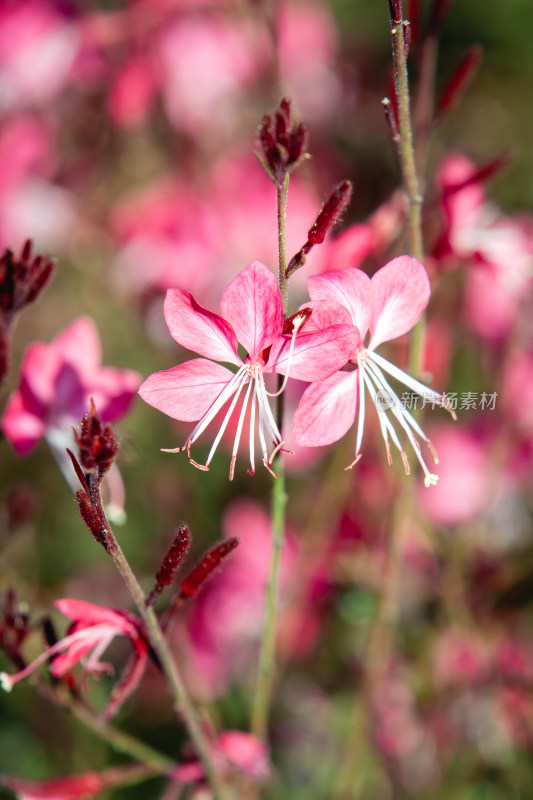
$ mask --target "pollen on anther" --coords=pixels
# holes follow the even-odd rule
[[[201,471],[210,471],[209,467],[205,465],[201,465],[191,458],[189,460],[191,464],[192,465]]]

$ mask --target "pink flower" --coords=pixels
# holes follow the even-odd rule
[[[34,449],[41,439],[45,438],[67,481],[77,490],[77,481],[65,448],[76,449],[72,429],[89,409],[89,400],[91,396],[103,423],[117,420],[127,413],[140,382],[139,374],[130,370],[100,366],[101,356],[98,332],[90,317],[79,317],[50,343],[34,342],[28,348],[23,359],[19,386],[9,398],[1,423],[2,432],[18,455],[25,455]],[[123,485],[118,470],[114,465],[106,478],[111,495],[110,503],[111,513],[115,510],[115,522],[123,516]]]
[[[221,298],[222,317],[202,307],[189,292],[170,288],[165,299],[165,318],[172,336],[181,345],[206,357],[186,362],[171,369],[153,374],[141,386],[139,393],[144,400],[174,419],[189,421],[200,420],[183,445],[169,453],[186,449],[192,465],[207,471],[223,434],[236,407],[243,389],[247,387],[241,408],[231,459],[230,476],[232,480],[245,417],[250,406],[250,475],[255,472],[255,426],[256,420],[264,465],[269,471],[273,455],[283,446],[283,440],[269,403],[264,374],[276,372],[302,380],[319,380],[331,374],[344,363],[355,344],[355,332],[348,325],[334,325],[322,330],[313,329],[308,333],[296,334],[308,315],[302,314],[295,317],[292,336],[283,334],[284,319],[281,295],[274,274],[257,260],[248,266],[228,285]],[[229,407],[204,465],[199,464],[190,457],[190,448],[228,402]],[[214,361],[228,362],[238,367],[237,373],[232,372]],[[242,360],[237,351],[239,341],[248,352]],[[267,439],[273,443],[274,451],[269,457]]]
[[[19,800],[80,800],[94,797],[110,786],[105,780],[102,775],[94,771],[71,776],[67,776],[41,781],[31,781],[8,776],[2,777],[2,784],[16,793]]]
[[[63,598],[56,601],[55,605],[64,615],[73,620],[67,635],[46,650],[24,669],[15,674],[0,673],[0,683],[3,689],[9,692],[15,684],[31,675],[38,667],[53,656],[50,671],[53,676],[59,678],[70,672],[75,665],[82,661],[84,674],[98,675],[109,670],[109,665],[101,662],[100,658],[116,636],[127,636],[134,646],[135,660],[121,681],[119,695],[112,698],[105,715],[110,717],[111,707],[114,713],[136,686],[143,673],[148,655],[148,646],[142,634],[139,621],[134,617],[124,612],[79,600]]]
[[[429,301],[430,287],[425,267],[418,261],[408,256],[400,256],[387,264],[370,279],[364,272],[354,268],[346,268],[311,277],[307,283],[312,302],[327,301],[337,305],[338,322],[352,324],[356,337],[356,345],[347,362],[356,370],[337,372],[326,379],[312,384],[304,394],[294,418],[295,437],[299,444],[310,446],[326,445],[340,439],[354,423],[358,408],[359,416],[354,464],[359,460],[365,417],[365,386],[378,410],[379,421],[387,452],[388,462],[392,463],[389,436],[400,453],[407,475],[410,471],[407,457],[390,417],[403,428],[424,471],[426,487],[436,483],[438,477],[430,472],[423,457],[415,433],[427,444],[437,464],[438,460],[430,441],[391,387],[384,373],[388,374],[431,403],[447,407],[446,398],[413,378],[375,352],[376,347],[409,331],[419,319]],[[367,332],[371,334],[368,346],[364,343]]]
[[[253,735],[239,731],[227,730],[218,737],[214,747],[214,755],[221,771],[227,770],[228,766],[255,781],[262,781],[268,777],[270,768],[269,757],[266,746]],[[198,761],[194,761],[175,768],[172,778],[177,783],[195,783],[204,779],[205,775],[203,765]]]
[[[2,431],[18,455],[24,455],[30,452],[42,438],[46,438],[53,450],[60,437],[71,437],[71,426],[77,424],[89,407],[89,398],[92,397],[99,414],[104,422],[113,421],[123,416],[129,409],[140,380],[138,373],[129,370],[100,366],[101,356],[98,333],[92,320],[87,317],[79,317],[50,343],[34,342],[28,347],[23,360],[19,387],[10,397],[1,423]]]

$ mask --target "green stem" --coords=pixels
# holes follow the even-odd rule
[[[171,691],[176,713],[184,721],[213,790],[217,800],[229,800],[228,790],[223,784],[215,764],[211,745],[203,730],[195,708],[188,694],[183,680],[171,652],[153,608],[146,606],[146,597],[108,524],[107,537],[113,546],[111,553],[116,566],[131,594],[140,615],[144,623],[152,646],[156,654]]]
[[[94,733],[97,737],[106,742],[115,750],[143,763],[145,769],[150,770],[152,774],[161,774],[170,775],[177,766],[175,762],[135,737],[115,727],[101,718],[88,706],[84,704],[71,695],[41,680],[36,680],[35,685],[38,692],[77,720]]]
[[[409,253],[422,262],[423,256],[422,215],[423,196],[420,191],[416,162],[414,142],[411,119],[405,32],[405,23],[403,19],[395,22],[391,17],[391,32],[393,52],[393,63],[398,113],[398,126],[399,138],[397,145],[407,203],[409,236]],[[423,316],[413,330],[411,336],[408,370],[414,376],[420,376],[425,334],[425,321]]]
[[[281,562],[285,533],[285,512],[287,501],[285,474],[281,453],[274,459],[273,470],[277,476],[273,483],[272,494],[272,526],[273,540],[270,567],[266,592],[262,640],[261,641],[257,682],[252,711],[251,729],[256,736],[264,740],[267,734],[269,710],[272,697],[275,673],[277,620]],[[287,304],[286,249],[285,220],[289,178],[287,174],[282,186],[277,187],[278,248],[279,258],[278,281],[283,303],[284,316],[287,310]],[[280,393],[277,399],[276,412],[278,427],[282,429],[284,393]]]

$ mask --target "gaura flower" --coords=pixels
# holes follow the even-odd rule
[[[304,381],[317,381],[328,377],[344,364],[355,346],[357,334],[351,325],[342,324],[320,329],[313,325],[308,332],[299,332],[310,312],[300,313],[293,318],[291,334],[284,334],[283,303],[277,282],[272,272],[259,261],[250,263],[228,286],[221,297],[221,316],[201,306],[190,293],[179,289],[168,289],[165,302],[165,318],[171,334],[179,344],[206,357],[188,361],[171,369],[152,374],[140,387],[139,393],[144,400],[172,418],[184,421],[199,421],[182,446],[166,452],[186,450],[192,464],[202,470],[207,470],[242,393],[244,392],[232,453],[229,477],[233,478],[236,460],[246,414],[250,409],[250,475],[255,472],[255,431],[257,426],[264,466],[273,474],[270,466],[274,455],[282,448],[283,440],[269,403],[264,374],[275,372]],[[201,465],[192,459],[190,452],[192,446],[218,414],[229,402],[228,408],[205,463]],[[215,362],[227,362],[239,368],[235,373]],[[242,359],[237,350],[239,341],[248,354]],[[274,446],[270,455],[267,440]]]
[[[339,371],[322,381],[313,383],[305,391],[294,418],[294,432],[297,443],[308,446],[327,445],[340,439],[352,425],[359,410],[355,457],[349,468],[359,460],[365,417],[365,388],[376,406],[389,464],[393,463],[388,436],[400,453],[407,475],[410,471],[408,459],[392,421],[398,423],[406,434],[424,471],[426,487],[435,483],[439,477],[430,472],[423,457],[417,436],[426,443],[436,464],[439,460],[432,444],[410,412],[402,403],[390,385],[385,372],[432,404],[443,406],[454,415],[445,397],[419,382],[376,353],[376,347],[409,331],[419,319],[429,300],[430,286],[425,268],[420,262],[410,256],[399,256],[378,271],[371,279],[362,270],[347,268],[311,277],[307,283],[312,302],[327,301],[338,304],[338,321],[351,324],[356,332],[357,342],[347,362],[357,368],[351,371]],[[369,343],[365,346],[365,337],[370,332]]]
[[[116,636],[126,636],[132,642],[134,649],[134,658],[117,686],[103,715],[107,718],[118,709],[136,687],[144,671],[148,655],[148,645],[142,633],[139,621],[133,616],[121,611],[80,600],[64,598],[55,602],[56,607],[67,617],[73,620],[67,635],[41,653],[36,659],[16,674],[0,673],[0,686],[6,691],[10,691],[15,684],[28,677],[42,664],[51,658],[50,673],[57,678],[63,677],[77,664],[82,661],[84,675],[91,674],[96,675],[109,671],[109,665],[100,661],[101,656]]]

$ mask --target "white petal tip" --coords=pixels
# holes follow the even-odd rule
[[[127,515],[124,509],[117,505],[111,503],[111,504],[105,506],[106,514],[110,521],[116,525],[120,526],[124,525],[127,521]]]
[[[4,672],[0,673],[0,687],[6,692],[11,692],[13,686],[10,675]]]
[[[424,486],[429,487],[437,484],[439,476],[434,474],[429,474],[425,476],[424,481]]]

